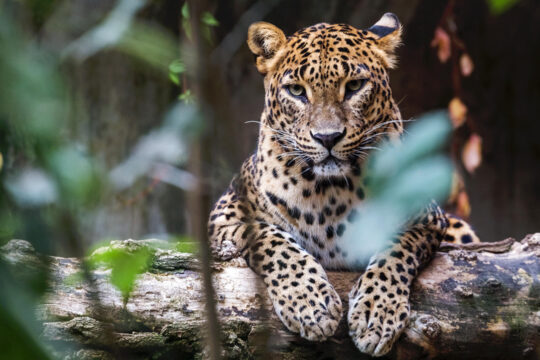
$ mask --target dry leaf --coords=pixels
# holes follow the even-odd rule
[[[462,161],[466,169],[470,173],[474,173],[475,169],[481,164],[482,160],[482,138],[476,134],[472,134],[469,138],[462,151]]]
[[[454,128],[459,128],[465,121],[468,110],[466,106],[458,97],[454,97],[450,102],[448,106],[449,115]]]
[[[467,194],[464,190],[459,193],[457,198],[456,215],[461,218],[466,219],[468,219],[470,215],[471,211],[471,209],[469,199]]]
[[[474,69],[474,64],[470,56],[466,53],[465,53],[461,55],[460,60],[460,66],[461,74],[465,77],[466,77],[470,76]]]
[[[451,54],[451,42],[450,37],[441,27],[437,27],[434,34],[434,37],[431,43],[431,47],[437,47],[438,51],[437,52],[438,57],[441,62],[444,63],[448,60]]]
[[[458,197],[461,191],[463,191],[465,187],[464,186],[464,182],[460,174],[455,170],[454,170],[452,174],[452,178],[450,195],[449,196],[447,200],[447,203],[455,205],[458,201]]]
[[[452,178],[452,184],[451,193],[449,198],[448,203],[451,207],[453,213],[461,218],[466,219],[469,217],[471,210],[467,193],[466,193],[464,180],[461,175],[457,171],[453,171]]]

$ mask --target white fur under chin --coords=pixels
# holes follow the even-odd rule
[[[349,169],[349,165],[347,164],[338,163],[334,161],[329,161],[323,163],[314,165],[313,171],[316,176],[325,177],[341,176],[343,173],[347,173]]]

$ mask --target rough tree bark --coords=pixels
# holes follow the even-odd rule
[[[100,269],[92,272],[93,285],[74,282],[73,277],[80,269],[80,260],[72,258],[44,257],[36,253],[27,241],[12,240],[1,249],[2,257],[19,268],[39,268],[46,259],[53,273],[50,290],[38,310],[38,316],[43,322],[42,336],[64,352],[66,359],[110,359],[119,358],[140,359],[197,358],[204,357],[204,335],[198,330],[205,320],[204,296],[198,261],[193,255],[167,250],[156,250],[151,270],[141,275],[125,307],[120,293],[108,282],[110,270]],[[403,359],[438,358],[451,359],[540,359],[540,232],[519,241],[508,239],[499,242],[465,246],[444,245],[431,263],[417,278],[411,295],[412,315],[410,325],[394,348],[389,358]],[[247,359],[263,357],[274,359],[363,359],[349,339],[344,320],[334,338],[322,343],[311,343],[287,332],[276,318],[254,273],[240,261],[214,264],[214,281],[220,318],[223,325],[224,358]],[[348,291],[357,273],[331,272],[329,276],[346,305]],[[148,241],[113,241],[109,246],[130,250],[147,245]],[[97,294],[100,300],[99,306],[94,302]]]

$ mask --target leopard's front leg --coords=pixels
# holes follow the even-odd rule
[[[264,224],[264,228],[261,224],[253,226],[253,234],[243,254],[250,267],[262,277],[275,310],[284,325],[291,331],[299,334],[306,339],[314,341],[322,341],[333,335],[337,328],[342,315],[342,304],[339,296],[328,280],[325,272],[319,263],[296,243],[291,235],[272,225]]]
[[[444,234],[447,224],[446,217],[437,206],[434,211],[430,211],[423,219],[395,238],[391,247],[384,251],[372,257],[366,271],[359,279],[349,294],[349,310],[348,315],[349,333],[356,345],[360,350],[373,356],[381,356],[388,353],[407,325],[409,318],[409,297],[411,285],[421,266],[427,263],[437,249]]]

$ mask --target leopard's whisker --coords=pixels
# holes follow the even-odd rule
[[[362,150],[376,150],[380,151],[381,149],[381,148],[374,146],[362,146],[357,149]]]

